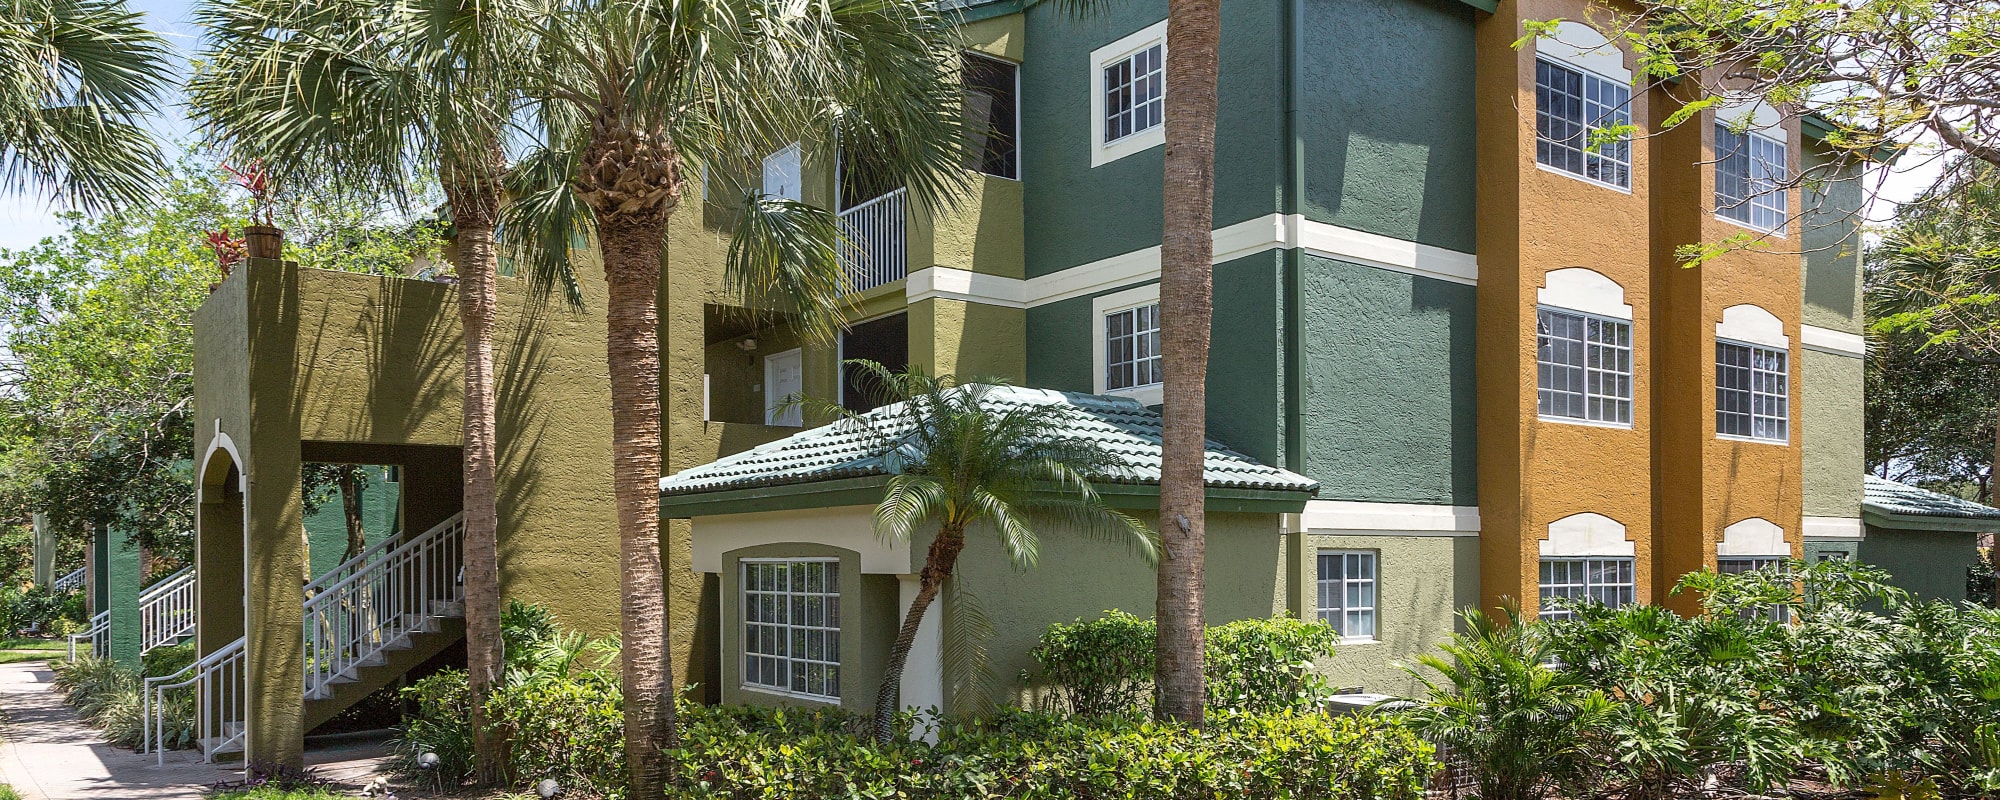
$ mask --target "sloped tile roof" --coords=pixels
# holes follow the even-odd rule
[[[1941,517],[2000,520],[2000,509],[1955,497],[1868,475],[1864,483],[1864,509],[1884,515]]]
[[[697,467],[687,469],[661,480],[662,495],[681,495],[889,474],[884,457],[894,449],[909,446],[912,430],[899,403],[872,411],[856,419],[815,428]],[[1003,386],[984,386],[982,404],[995,410],[1028,405],[1059,405],[1068,409],[1063,435],[1097,440],[1124,463],[1110,474],[1089,476],[1099,483],[1158,484],[1162,415],[1128,398]],[[1205,459],[1205,481],[1209,487],[1314,493],[1319,485],[1308,477],[1262,464],[1211,439]]]

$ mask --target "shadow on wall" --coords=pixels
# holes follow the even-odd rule
[[[453,441],[432,441],[440,430],[456,431],[459,349],[451,291],[445,285],[423,281],[348,275],[301,269],[292,299],[303,307],[305,291],[362,289],[361,280],[373,285],[352,301],[328,296],[312,307],[313,318],[286,315],[299,320],[296,386],[303,439],[446,444]],[[449,415],[450,425],[440,425],[440,416]]]

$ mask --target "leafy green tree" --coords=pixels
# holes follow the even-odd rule
[[[1128,542],[1149,561],[1157,556],[1152,533],[1139,521],[1111,507],[1094,491],[1093,479],[1116,476],[1125,469],[1125,459],[1102,443],[1067,432],[1078,411],[1063,405],[1026,405],[992,397],[992,384],[961,381],[953,375],[933,376],[916,367],[897,372],[869,360],[851,360],[875,395],[894,404],[868,415],[857,415],[830,401],[809,403],[817,412],[841,415],[839,424],[871,441],[881,453],[891,477],[874,515],[877,536],[892,542],[909,542],[934,529],[919,576],[918,588],[893,641],[875,704],[874,735],[880,743],[892,741],[906,661],[925,615],[955,570],[970,532],[992,533],[1015,570],[1033,568],[1041,545],[1037,528],[1045,524],[1086,536]]]
[[[607,355],[614,433],[614,491],[619,522],[626,755],[634,798],[659,795],[675,728],[664,571],[659,543],[658,485],[663,465],[658,301],[669,226],[696,169],[710,176],[740,174],[746,162],[793,142],[841,147],[845,166],[907,186],[918,207],[943,208],[964,182],[960,89],[954,81],[961,55],[951,17],[936,4],[907,0],[799,4],[774,0],[544,0],[528,18],[535,59],[530,89],[542,148],[522,159],[508,227],[539,243],[532,251],[553,260],[578,231],[593,233],[607,280]],[[728,279],[752,304],[789,311],[808,334],[829,340],[839,324],[848,282],[835,253],[839,227],[832,210],[745,191],[728,252]],[[705,187],[730,203],[726,181]]]
[[[144,199],[153,191],[163,158],[141,122],[170,80],[165,41],[142,26],[142,17],[121,0],[0,0],[0,97],[0,190],[44,189],[69,205],[91,211]]]

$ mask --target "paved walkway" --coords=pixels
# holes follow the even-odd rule
[[[168,751],[164,766],[156,766],[156,756],[139,754],[101,742],[98,731],[80,722],[49,684],[53,676],[44,661],[0,665],[0,783],[8,783],[26,800],[168,800],[201,798],[207,788],[220,781],[241,779],[240,766],[202,763],[194,750]],[[370,744],[308,753],[308,760],[322,776],[358,786],[366,782],[380,759],[380,747]]]

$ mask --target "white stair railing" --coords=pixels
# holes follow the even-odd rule
[[[463,599],[459,579],[464,521],[461,513],[415,537],[404,540],[353,567],[347,575],[320,588],[306,599],[304,607],[305,697],[312,700],[331,696],[332,684],[358,679],[358,669],[380,662],[383,651],[403,644],[411,634],[427,631],[434,617],[444,614],[446,607]]]
[[[102,659],[108,646],[110,623],[109,610],[99,612],[91,617],[85,630],[72,634],[68,638],[68,660],[73,661],[77,658],[78,644],[87,642],[91,647],[91,654]]]
[[[907,278],[906,189],[897,189],[838,213],[842,238],[837,253],[847,273],[851,291],[859,292]]]
[[[141,641],[141,654],[146,653],[157,647],[175,643],[182,637],[193,635],[196,629],[199,594],[196,576],[193,568],[189,567],[171,575],[143,591],[139,598],[142,634]]]
[[[185,716],[172,713],[174,705],[184,709],[187,702],[194,702],[194,742],[203,752],[204,762],[214,762],[219,754],[241,751],[246,731],[247,704],[246,639],[239,638],[171,675],[146,678],[142,690],[142,752],[150,750],[156,754],[156,763],[163,765],[169,724],[179,725]]]
[[[82,589],[85,583],[86,567],[78,567],[77,569],[58,578],[51,583],[51,588],[54,592],[61,593]]]

